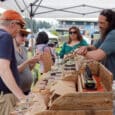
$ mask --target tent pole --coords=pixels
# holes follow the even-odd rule
[[[30,3],[30,15],[31,23],[31,27],[32,35],[30,39],[31,39],[31,43],[32,47],[31,45],[32,49],[32,55],[34,55],[34,50],[35,52],[34,45],[35,45],[34,42],[33,38],[34,40],[33,35],[34,37],[33,33],[34,35],[33,26],[33,15],[34,17],[33,8],[33,3]]]

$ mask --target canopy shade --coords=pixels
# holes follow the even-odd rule
[[[21,12],[23,15],[28,16],[33,16],[39,18],[79,18],[83,17],[92,18],[92,17],[94,18],[98,16],[100,11],[103,9],[115,9],[115,0],[5,0],[4,2],[0,2],[0,7],[2,7],[8,9],[14,9]]]

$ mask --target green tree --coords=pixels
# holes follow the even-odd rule
[[[26,24],[26,28],[30,28],[34,33],[38,32],[38,30],[42,28],[46,28],[46,29],[51,27],[51,24],[45,21],[37,21],[33,19],[32,20],[28,18],[25,18]]]
[[[38,28],[50,28],[51,27],[50,23],[49,23],[45,21],[38,21],[38,25],[37,23]]]
[[[51,33],[57,36],[59,36],[59,34],[56,30],[52,29],[54,30],[51,30]]]

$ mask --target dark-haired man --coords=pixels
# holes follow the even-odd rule
[[[113,74],[113,78],[115,81],[115,12],[109,9],[105,9],[100,13],[98,21],[100,30],[101,38],[102,39],[100,39],[92,46],[86,46],[79,48],[79,50],[77,52],[78,54],[85,55],[87,58],[96,60],[98,61],[102,61],[102,62]]]

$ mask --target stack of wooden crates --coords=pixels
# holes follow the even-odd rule
[[[94,92],[86,92],[76,91],[76,93],[71,93],[60,96],[54,100],[50,108],[46,110],[38,111],[34,111],[34,115],[113,115],[113,104],[112,87],[112,76],[111,72],[106,69],[102,64],[98,63],[90,63],[89,66],[93,74],[99,76],[103,85],[105,89],[105,91],[101,92],[96,91]],[[77,83],[79,86],[79,82],[77,79]],[[34,105],[33,108],[35,107]],[[30,114],[32,115],[32,113]],[[37,106],[36,107],[37,109]],[[39,106],[38,107],[39,109]]]

